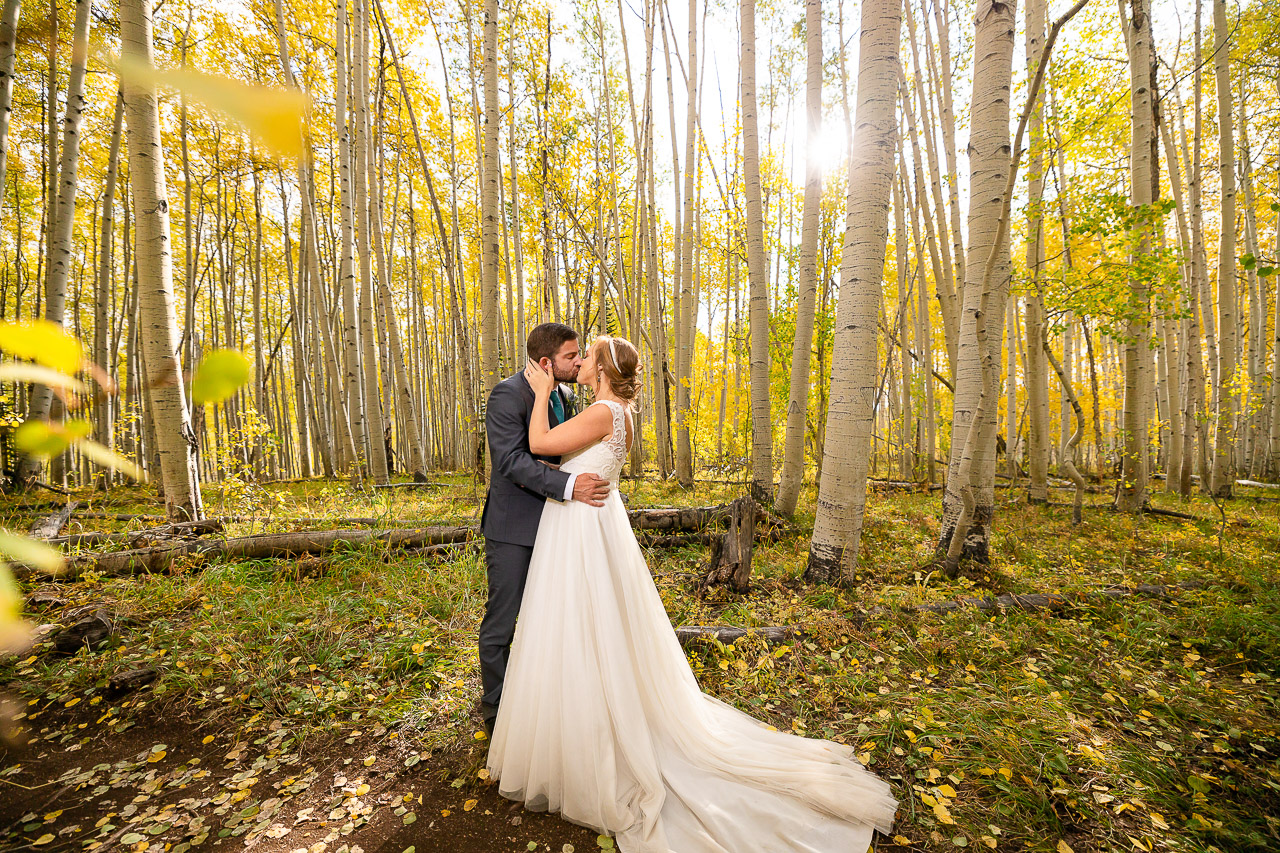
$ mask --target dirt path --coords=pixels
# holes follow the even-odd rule
[[[124,850],[179,853],[192,849],[250,849],[264,853],[405,853],[482,853],[532,850],[588,853],[599,849],[596,834],[553,816],[532,813],[498,795],[496,785],[483,779],[484,743],[452,756],[422,756],[408,739],[382,727],[348,723],[336,734],[299,739],[280,723],[249,719],[239,730],[146,709],[130,722],[104,726],[101,706],[34,712],[24,732],[28,744],[0,754],[0,850],[17,851]]]

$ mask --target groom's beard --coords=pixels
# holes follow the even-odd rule
[[[553,370],[553,378],[559,383],[576,383],[579,371],[575,369],[568,371]]]

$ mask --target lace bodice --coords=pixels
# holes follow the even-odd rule
[[[592,472],[609,481],[614,488],[618,487],[619,477],[627,457],[626,418],[625,406],[615,401],[600,400],[591,405],[606,405],[612,413],[612,429],[610,435],[589,446],[564,457],[560,470],[570,473]]]

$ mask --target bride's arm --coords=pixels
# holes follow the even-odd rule
[[[612,427],[612,415],[605,406],[590,406],[585,411],[552,429],[550,428],[548,412],[550,396],[554,388],[554,380],[551,375],[531,362],[525,373],[535,393],[535,401],[530,421],[529,432],[530,451],[540,455],[564,455],[588,446],[610,434]]]

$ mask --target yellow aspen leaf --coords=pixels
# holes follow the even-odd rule
[[[957,793],[949,784],[945,784],[938,786],[937,791],[944,796],[950,799],[954,799],[957,795]]]
[[[1074,853],[1073,849],[1065,841],[1060,839],[1057,844],[1056,849],[1057,853]]]
[[[463,810],[468,812],[475,808],[479,801],[475,799],[469,799],[464,802]]]
[[[954,821],[947,807],[940,802],[935,802],[932,807],[933,812],[936,818],[943,824],[954,824]]]
[[[981,835],[979,841],[985,846],[992,849],[996,848],[998,844],[997,840],[993,837],[988,835]]]
[[[73,374],[79,370],[82,364],[82,349],[78,340],[67,332],[61,325],[48,320],[39,319],[20,323],[10,322],[0,323],[0,349],[16,357],[30,360],[65,374]]]
[[[1012,779],[1013,774],[1011,769],[1007,767],[1000,767],[997,772],[1002,776],[1008,781]]]
[[[155,763],[161,761],[167,754],[167,750],[160,750],[160,751],[151,753],[146,760],[150,763]]]
[[[54,840],[55,836],[50,833],[45,833],[37,839],[34,843],[35,846],[41,846],[49,843]]]
[[[302,123],[310,102],[304,93],[294,89],[252,85],[233,79],[182,68],[162,70],[131,57],[121,56],[115,63],[122,80],[137,85],[176,89],[196,101],[244,127],[277,156],[294,158],[301,154],[303,142]]]
[[[207,735],[202,741],[203,744],[209,744],[215,739],[213,735]]]

